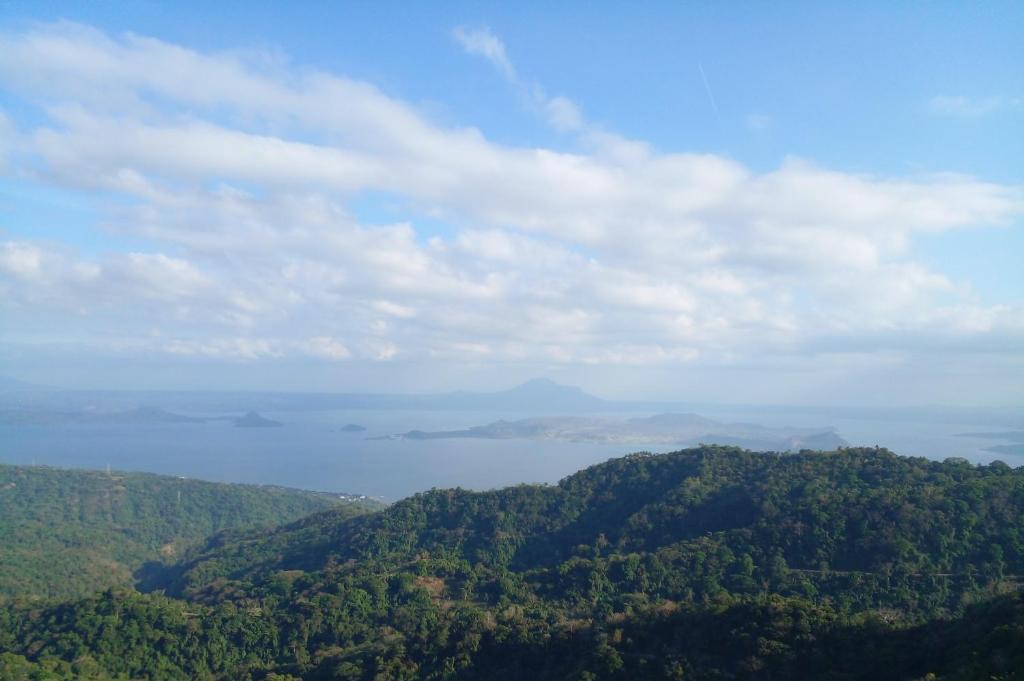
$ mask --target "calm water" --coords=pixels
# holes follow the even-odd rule
[[[286,425],[279,428],[238,429],[225,422],[161,425],[0,426],[0,462],[68,467],[137,470],[217,481],[271,484],[310,489],[367,494],[392,500],[434,487],[492,488],[523,482],[553,482],[586,466],[644,448],[619,445],[465,439],[415,441],[366,439],[416,429],[433,430],[462,428],[503,418],[514,419],[525,415],[441,412],[359,411],[264,413]],[[1001,430],[969,424],[920,424],[854,419],[823,419],[821,414],[802,414],[798,411],[758,416],[723,409],[703,414],[720,420],[754,420],[765,425],[834,426],[852,445],[882,445],[899,453],[939,459],[957,455],[979,463],[999,458],[1012,466],[1024,465],[1024,457],[998,455],[983,450],[999,441],[957,437],[956,433]],[[346,434],[340,429],[349,422],[365,425],[367,432]]]

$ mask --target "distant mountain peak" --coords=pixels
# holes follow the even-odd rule
[[[579,387],[563,385],[547,378],[534,378],[508,390],[490,394],[493,399],[514,401],[523,409],[582,409],[598,407],[604,404],[604,400],[588,393]]]
[[[523,383],[506,392],[538,393],[549,394],[564,394],[587,395],[580,387],[562,385],[548,378],[534,378]]]
[[[280,422],[266,418],[254,411],[249,411],[244,416],[234,419],[234,424],[236,427],[247,428],[278,427],[282,425]]]
[[[600,408],[606,404],[604,400],[589,394],[578,387],[562,385],[548,378],[535,378],[509,389],[492,392],[472,392],[458,391],[440,396],[447,408],[456,405],[462,408],[475,409],[506,409],[520,412],[573,411]]]
[[[536,378],[530,379],[521,384],[520,387],[533,386],[567,387],[560,384],[549,378],[543,377],[538,377]]]

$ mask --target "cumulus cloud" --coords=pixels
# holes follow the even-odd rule
[[[235,323],[260,310],[260,305],[229,282],[217,282],[189,261],[159,253],[111,253],[99,260],[79,258],[67,248],[19,241],[0,242],[0,289],[4,292],[6,305],[26,308],[39,305],[80,312],[133,309],[148,310],[157,317],[201,318],[229,320]]]
[[[898,345],[958,347],[1024,340],[1019,305],[980,305],[963,285],[915,260],[913,243],[918,234],[1014,224],[1024,212],[1024,188],[955,174],[891,177],[844,173],[794,158],[765,173],[713,154],[670,153],[590,127],[574,103],[529,85],[530,96],[557,128],[581,133],[577,152],[496,144],[476,129],[438,126],[411,106],[366,83],[239,54],[210,54],[132,34],[113,36],[63,22],[0,36],[0,83],[46,113],[37,127],[5,127],[37,180],[110,197],[102,228],[150,243],[152,248],[87,256],[65,246],[18,239],[0,245],[0,287],[6,308],[75,310],[80,335],[104,342],[104,329],[121,328],[152,352],[251,360],[295,356],[330,361],[450,360],[529,361],[562,364],[680,364],[819,351],[841,345],[844,352],[866,352]],[[463,48],[492,62],[516,87],[524,86],[499,39],[487,30],[461,28],[454,35]],[[392,196],[407,214],[401,222],[370,224],[356,220],[352,202],[370,191]],[[450,235],[427,237],[418,225],[421,215],[449,224]]]

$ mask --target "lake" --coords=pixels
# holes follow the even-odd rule
[[[494,488],[519,483],[552,483],[584,467],[645,448],[639,446],[520,440],[451,439],[418,441],[367,439],[416,429],[431,430],[460,429],[497,420],[522,418],[530,414],[435,411],[351,411],[264,412],[263,415],[285,423],[279,428],[237,428],[226,422],[147,425],[90,425],[0,426],[0,462],[65,467],[143,471],[215,481],[268,484],[326,491],[357,493],[393,500],[434,487]],[[850,418],[792,409],[757,413],[751,408],[721,408],[702,409],[701,414],[718,420],[740,420],[774,426],[834,426],[851,445],[883,446],[901,454],[941,459],[956,455],[983,464],[998,458],[1015,467],[1024,464],[1024,458],[984,451],[999,440],[957,437],[958,433],[1014,429],[1021,424],[1008,423],[1002,426]],[[366,432],[341,432],[349,422],[366,426]],[[620,417],[650,414],[615,414]]]

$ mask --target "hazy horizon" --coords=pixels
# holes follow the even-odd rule
[[[1018,404],[911,403],[907,404],[805,403],[722,401],[649,397],[647,393],[611,396],[594,392],[582,386],[564,384],[544,376],[536,376],[514,384],[469,388],[454,385],[440,386],[434,389],[405,391],[389,391],[380,389],[354,390],[291,390],[250,388],[236,389],[212,386],[201,388],[175,387],[112,387],[108,385],[84,386],[72,386],[34,383],[9,376],[0,376],[0,395],[14,396],[24,391],[50,391],[58,393],[91,393],[158,394],[162,393],[246,395],[356,395],[414,397],[431,397],[462,393],[487,395],[511,392],[537,384],[548,384],[560,390],[578,390],[586,397],[624,406],[634,405],[643,413],[660,408],[698,409],[704,407],[717,408],[802,410],[843,411],[873,410],[898,412],[918,410],[946,410],[1019,412],[1019,417],[1024,419],[1024,407]],[[557,413],[557,409],[552,410],[540,405],[535,413]],[[140,404],[136,406],[156,406]]]

